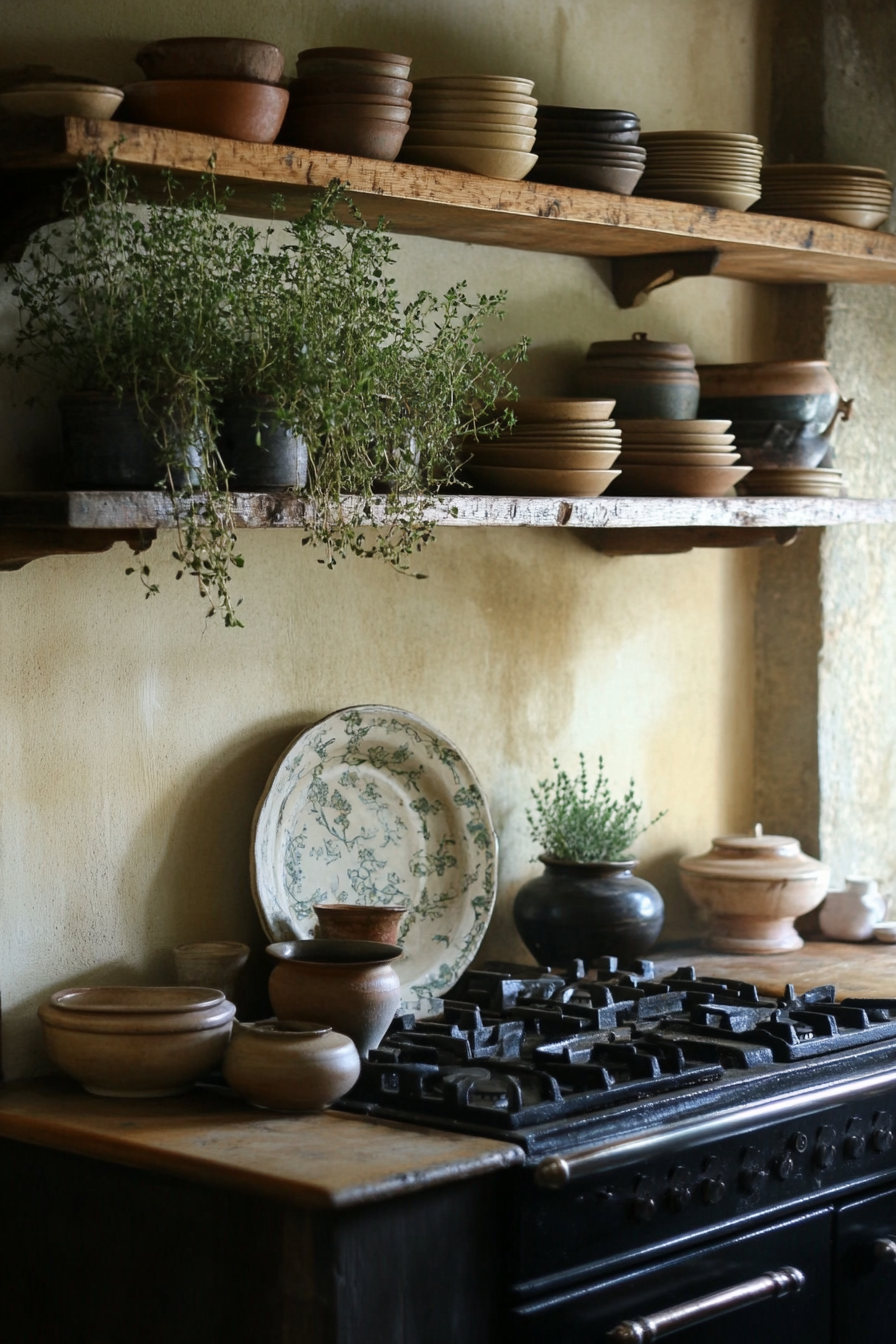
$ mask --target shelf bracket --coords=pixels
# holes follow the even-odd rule
[[[693,527],[647,528],[634,527],[625,529],[575,529],[588,546],[607,556],[647,555],[684,553],[696,548],[745,548],[771,543],[786,546],[795,542],[799,529],[795,527],[770,528]]]
[[[35,560],[52,555],[90,554],[108,551],[118,541],[127,542],[134,554],[138,554],[148,549],[157,535],[154,529],[115,530],[56,527],[4,527],[0,531],[0,572],[18,570]]]
[[[624,256],[611,258],[613,295],[619,308],[626,309],[642,305],[654,290],[683,278],[712,275],[721,255],[717,249],[711,250],[653,254],[642,256]]]

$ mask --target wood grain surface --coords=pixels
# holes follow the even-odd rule
[[[272,191],[283,195],[287,218],[305,211],[309,193],[338,178],[348,183],[357,204],[371,221],[383,215],[392,231],[468,242],[595,257],[624,257],[711,250],[719,252],[713,273],[734,278],[783,283],[851,282],[896,284],[896,237],[822,222],[798,220],[527,182],[514,183],[417,165],[395,164],[280,145],[258,145],[123,123],[67,118],[8,121],[0,129],[0,167],[17,174],[17,197],[26,194],[23,173],[45,173],[70,167],[92,153],[106,154],[112,147],[150,195],[161,189],[161,170],[172,169],[185,178],[205,172],[214,154],[218,179],[232,189],[231,213],[262,219],[269,218]]]
[[[793,984],[799,994],[817,985],[834,983],[838,997],[884,997],[896,999],[896,946],[877,943],[840,943],[812,939],[797,951],[756,956],[711,953],[696,945],[657,950],[654,955],[659,975],[666,975],[679,966],[693,964],[701,974],[720,978],[729,977],[755,983],[766,993],[781,996],[788,984]]]

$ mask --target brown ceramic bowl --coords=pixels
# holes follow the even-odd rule
[[[356,93],[348,91],[314,91],[308,94],[303,86],[294,82],[290,89],[290,105],[312,106],[317,105],[338,105],[345,104],[353,107],[376,106],[400,107],[409,111],[412,105],[410,99],[385,94],[369,93]]]
[[[312,96],[316,95],[328,97],[370,95],[392,98],[410,99],[413,88],[411,81],[401,79],[357,73],[336,74],[331,72],[302,72],[291,82],[290,89],[293,95]]]
[[[328,47],[326,48],[308,49],[299,53],[296,67],[298,72],[312,64],[319,69],[351,70],[407,80],[412,62],[412,57],[370,49],[347,47]]]
[[[284,55],[276,45],[255,40],[221,37],[167,38],[150,43],[139,50],[134,59],[149,80],[186,79],[222,79],[271,84],[276,84],[283,75]]]
[[[107,986],[61,990],[38,1009],[47,1050],[53,1063],[76,1079],[89,1091],[104,1096],[149,1097],[173,1095],[185,1091],[220,1062],[229,1040],[235,1008],[219,990],[183,987]]]
[[[122,120],[137,123],[255,143],[272,143],[276,138],[286,113],[289,98],[288,91],[276,85],[209,78],[151,81],[126,87]]]
[[[396,158],[402,146],[408,128],[406,123],[373,118],[331,116],[316,109],[306,111],[300,107],[290,112],[280,136],[280,143],[391,162]]]
[[[642,168],[623,168],[606,165],[552,160],[541,164],[532,175],[534,180],[630,196],[641,177]]]
[[[406,147],[417,146],[438,146],[442,145],[515,150],[521,152],[528,153],[532,151],[534,135],[524,133],[513,134],[480,130],[456,131],[423,131],[411,129],[405,143]]]
[[[340,120],[365,121],[370,119],[393,122],[407,125],[411,109],[389,104],[376,103],[359,105],[348,102],[332,102],[308,103],[300,101],[291,103],[286,122],[291,122],[293,118],[327,118]]]
[[[404,905],[373,906],[345,903],[321,903],[313,906],[323,938],[346,939],[394,945],[398,945],[398,932],[401,921],[409,908]]]

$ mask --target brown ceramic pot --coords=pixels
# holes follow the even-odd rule
[[[351,1037],[362,1058],[381,1041],[400,1001],[400,981],[392,963],[403,954],[399,947],[375,942],[336,939],[317,939],[271,944],[266,951],[278,963],[269,980],[270,1000],[277,1018],[282,1021],[311,1020],[326,1024]]]
[[[288,91],[276,85],[220,79],[166,79],[134,84],[126,86],[122,120],[147,125],[257,143],[271,143],[276,139],[288,106]]]
[[[368,941],[397,946],[399,926],[408,906],[373,906],[334,903],[314,905],[313,909],[318,919],[321,937],[325,939],[344,939]]]
[[[38,1011],[47,1051],[54,1064],[78,1080],[89,1092],[112,1097],[159,1097],[182,1093],[219,1064],[230,1036],[234,1007],[220,991],[185,987],[124,987],[71,988],[57,992]]]
[[[276,84],[283,76],[284,60],[283,53],[276,45],[256,40],[221,37],[168,38],[150,43],[138,51],[134,59],[149,80],[184,79],[224,79]]]
[[[235,1023],[223,1066],[224,1077],[230,1086],[253,1105],[283,1111],[304,1111],[321,1109],[344,1095],[357,1081],[360,1071],[360,1059],[352,1039],[318,1023],[271,1020],[246,1024]]]

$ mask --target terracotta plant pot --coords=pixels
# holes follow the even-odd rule
[[[222,37],[167,38],[148,44],[138,51],[134,59],[149,80],[186,79],[221,79],[276,84],[283,76],[284,58],[282,51],[273,44],[254,40]]]
[[[235,1010],[220,991],[182,987],[125,987],[72,988],[55,993],[38,1011],[48,1055],[58,1067],[78,1080],[89,1092],[110,1097],[161,1097],[182,1093],[219,1064],[227,1045]]]
[[[796,950],[804,944],[794,927],[794,919],[816,908],[826,896],[830,871],[827,865],[804,854],[797,840],[789,836],[763,835],[759,827],[755,835],[733,835],[716,838],[709,853],[684,858],[679,862],[682,884],[694,903],[708,914],[710,922],[709,946],[714,950],[735,953],[764,954]]]
[[[121,116],[123,121],[255,143],[273,143],[279,133],[288,105],[288,91],[276,85],[226,79],[166,79],[128,85],[125,90],[125,102]]]
[[[207,987],[222,992],[229,1001],[236,1003],[238,980],[250,954],[250,948],[241,942],[229,941],[219,941],[181,945],[173,949],[178,985]]]
[[[400,1001],[400,981],[392,963],[403,954],[398,946],[363,941],[329,939],[274,943],[267,948],[268,954],[278,963],[269,980],[270,1000],[277,1018],[283,1021],[309,1020],[322,1022],[351,1037],[362,1058],[381,1041]]]
[[[255,1106],[284,1111],[305,1111],[321,1109],[343,1096],[356,1082],[360,1073],[360,1060],[354,1043],[346,1036],[318,1023],[271,1020],[247,1024],[234,1023],[232,1037],[223,1062],[224,1078],[234,1090]]]
[[[334,903],[314,905],[313,909],[318,919],[321,937],[325,939],[343,939],[367,941],[397,946],[399,928],[402,918],[407,912],[408,906],[373,906]]]
[[[619,862],[572,863],[541,854],[544,873],[524,884],[517,893],[513,909],[514,920],[522,941],[540,964],[564,968],[580,957],[589,966],[602,956],[617,956],[622,964],[642,956],[652,947],[662,928],[665,907],[661,895],[651,884],[633,874],[635,858]]]

